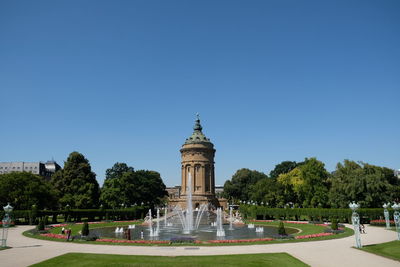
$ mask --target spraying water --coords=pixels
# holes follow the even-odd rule
[[[159,220],[160,222],[160,211],[158,207],[157,210],[157,223],[156,234],[157,232],[156,236],[158,236],[160,229]]]
[[[149,216],[149,221],[148,219],[149,223],[149,234],[150,236],[154,236],[152,224],[152,216],[151,209],[149,209],[149,214],[148,212]]]
[[[159,230],[158,221],[159,221],[158,219],[157,222],[157,229],[155,230],[153,229],[152,214],[151,209],[149,209],[149,236],[154,237],[158,236],[159,234]],[[157,214],[158,218],[159,219],[159,213]]]
[[[233,226],[232,225],[233,221],[232,210],[233,209],[231,205],[229,208],[229,214],[230,218],[229,216],[230,224],[229,230],[233,230]]]
[[[186,213],[185,218],[186,222],[185,223],[185,227],[183,232],[186,234],[190,233],[193,229],[193,215],[192,196],[192,179],[191,174],[189,171],[188,178],[188,184],[186,194],[187,195],[186,200]]]
[[[168,211],[167,206],[163,209],[165,210],[164,214],[165,212],[164,217],[165,215],[164,221],[164,225],[167,226],[168,224],[167,223],[167,219]]]
[[[223,209],[219,208],[217,210],[217,235],[218,237],[222,237],[225,236],[225,232],[223,228],[222,219],[222,210]]]

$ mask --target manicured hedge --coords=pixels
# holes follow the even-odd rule
[[[84,219],[89,221],[112,220],[130,220],[143,219],[147,212],[150,207],[142,206],[135,206],[135,207],[120,209],[80,209],[60,210],[56,211],[52,210],[15,210],[11,213],[11,217],[13,221],[17,224],[38,224],[40,219],[46,217],[44,216],[53,217],[48,221],[51,223],[57,223],[56,218],[60,219],[61,217],[65,221],[68,217],[74,222],[80,222]],[[4,211],[0,212],[0,217],[3,218],[4,216]]]
[[[297,220],[320,221],[328,221],[332,218],[337,218],[341,222],[347,222],[351,221],[351,216],[352,212],[350,209],[316,208],[271,208],[263,206],[251,205],[241,205],[239,209],[242,216],[246,219],[272,219]],[[366,208],[357,210],[363,223],[369,223],[370,220],[374,220],[379,219],[383,217],[383,208]],[[389,210],[392,218],[392,210]]]

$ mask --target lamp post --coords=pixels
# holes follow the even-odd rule
[[[11,221],[9,214],[13,209],[13,208],[8,202],[8,205],[4,207],[3,208],[5,212],[5,215],[2,221],[2,232],[1,243],[1,247],[5,248],[8,235],[8,229],[10,225]]]
[[[390,203],[387,203],[383,204],[384,211],[384,215],[386,224],[386,229],[390,229],[390,216],[388,211],[387,208],[390,207]]]
[[[361,243],[360,232],[360,219],[358,213],[355,211],[361,206],[359,205],[354,202],[349,204],[349,207],[352,211],[352,222],[354,230],[355,235],[356,245],[357,248],[361,248],[362,247]]]
[[[392,207],[394,210],[394,219],[396,230],[398,236],[398,240],[400,240],[400,211],[399,213],[400,205],[398,203],[394,203],[392,206]]]

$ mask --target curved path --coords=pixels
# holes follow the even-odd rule
[[[48,241],[30,238],[23,236],[22,232],[32,228],[32,226],[20,226],[9,229],[8,246],[13,248],[0,251],[0,262],[2,267],[9,267],[28,266],[35,263],[70,252],[109,254],[138,255],[154,255],[167,256],[190,255],[211,255],[234,254],[265,253],[286,252],[306,263],[312,266],[330,266],[334,267],[353,266],[373,267],[394,266],[400,267],[400,262],[389,259],[352,248],[354,245],[354,236],[339,239],[298,243],[269,244],[263,245],[204,247],[161,247],[139,246],[123,246],[80,244]],[[373,227],[366,225],[366,234],[361,235],[363,245],[381,243],[391,241],[396,239],[396,232],[383,229],[379,227]]]

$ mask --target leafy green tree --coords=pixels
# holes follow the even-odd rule
[[[301,164],[294,161],[283,161],[275,166],[274,170],[271,171],[269,176],[274,179],[278,178],[279,175],[282,174],[288,173]]]
[[[123,163],[116,163],[111,169],[106,170],[106,178],[101,191],[101,202],[108,207],[118,207],[122,204],[129,206],[136,203],[138,204],[142,202],[149,203],[153,205],[160,204],[163,198],[167,195],[166,188],[158,172],[141,170],[137,171]]]
[[[285,198],[284,190],[284,186],[277,182],[276,179],[268,178],[263,178],[253,185],[250,190],[251,194],[250,198],[260,203],[262,202],[266,205],[272,207],[282,207],[288,202]]]
[[[109,179],[119,178],[126,172],[134,172],[134,168],[129,166],[125,163],[120,163],[118,162],[114,164],[112,168],[106,170],[106,175],[105,180],[111,180]]]
[[[252,194],[251,190],[252,186],[262,179],[269,177],[265,174],[254,170],[244,169],[240,169],[233,175],[231,180],[226,181],[224,185],[224,195],[226,198],[239,200],[243,200],[247,201],[251,199],[251,194]]]
[[[106,170],[106,177],[103,186],[101,190],[100,200],[105,206],[115,208],[119,207],[122,204],[131,204],[130,198],[132,198],[132,186],[134,183],[134,168],[130,167],[126,164],[116,162],[112,168]]]
[[[356,201],[360,203],[362,207],[375,208],[381,207],[383,203],[391,201],[397,197],[399,192],[400,192],[398,182],[394,176],[393,170],[364,163],[358,163],[349,160],[345,160],[344,163],[338,163],[335,171],[329,179],[331,186],[329,193],[329,201],[331,206],[335,208],[347,208],[349,203],[352,201]]]
[[[50,209],[56,206],[57,202],[57,197],[54,188],[46,181],[41,177],[28,172],[14,172],[0,175],[0,202],[4,207],[9,201],[16,210],[21,209],[31,209],[34,204],[41,209],[46,208]]]
[[[72,152],[67,159],[62,170],[60,170],[52,176],[51,182],[58,192],[60,198],[59,202],[62,207],[69,205],[73,208],[95,208],[98,206],[99,196],[99,186],[96,179],[96,175],[91,169],[89,161],[79,152]]]
[[[328,202],[328,185],[327,181],[329,174],[325,168],[325,164],[315,158],[305,159],[305,162],[301,165],[299,167],[301,171],[304,182],[302,188],[304,196],[303,207],[325,207]]]
[[[329,174],[326,170],[323,163],[315,158],[305,159],[305,162],[288,173],[284,173],[279,176],[277,180],[284,186],[285,190],[286,199],[290,199],[290,194],[294,193],[295,197],[293,203],[296,203],[304,207],[322,207],[327,205],[328,199],[327,195],[328,189],[327,179]]]
[[[165,184],[163,182],[159,173],[155,171],[147,170],[140,170],[135,172],[135,177],[134,192],[139,193],[138,198],[134,201],[137,202],[142,201],[146,203],[147,202],[153,205],[157,204],[161,204],[164,197],[168,195]]]

